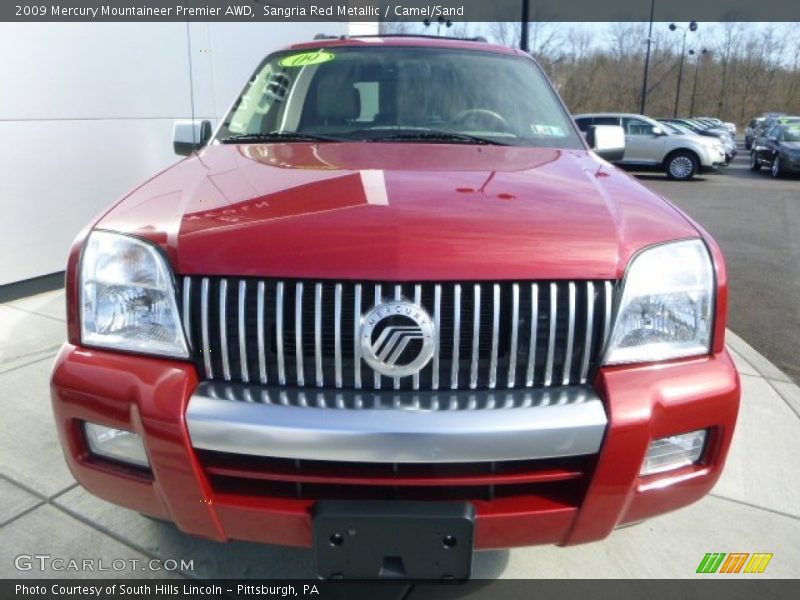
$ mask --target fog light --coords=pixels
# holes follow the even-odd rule
[[[665,472],[694,464],[698,462],[702,456],[707,435],[707,430],[700,430],[659,439],[651,441],[640,475],[648,475]]]
[[[149,468],[150,465],[141,437],[133,432],[108,427],[87,422],[84,425],[86,439],[91,453],[95,455],[120,461],[142,467]]]

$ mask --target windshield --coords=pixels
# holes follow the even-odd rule
[[[783,141],[792,142],[796,142],[800,141],[800,126],[791,126],[784,128],[783,137]]]
[[[581,149],[585,147],[553,90],[534,62],[523,57],[480,51],[422,47],[340,47],[277,53],[267,58],[258,69],[224,121],[217,138],[223,142],[251,141],[255,138],[306,141],[310,139],[343,141],[384,140],[462,143],[494,143],[515,145]]]

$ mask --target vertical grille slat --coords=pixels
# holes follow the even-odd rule
[[[190,326],[191,322],[191,286],[192,282],[191,277],[184,277],[183,281],[182,316],[184,328],[188,345],[190,349],[194,348],[192,337],[192,331]]]
[[[238,309],[237,313],[238,319],[238,332],[240,371],[242,381],[249,382],[249,376],[247,350],[246,304],[247,284],[246,280],[240,280],[238,292]]]
[[[267,363],[266,358],[265,329],[265,282],[259,280],[257,288],[257,337],[258,351],[259,373],[259,379],[262,384],[268,383]]]
[[[591,281],[587,283],[587,300],[586,304],[587,308],[584,346],[581,366],[580,383],[582,384],[586,383],[587,379],[591,354],[593,338],[594,318],[594,308],[595,300],[594,285]]]
[[[304,284],[298,281],[295,285],[295,317],[294,324],[295,354],[296,384],[301,387],[305,386],[304,367],[303,329],[303,300]]]
[[[315,286],[314,307],[314,344],[315,366],[315,380],[317,387],[323,387],[324,383],[324,379],[322,359],[322,319],[323,315],[322,300],[323,291],[322,284],[318,282]]]
[[[360,390],[362,386],[361,379],[361,357],[360,340],[361,318],[362,288],[361,284],[356,284],[355,288],[354,303],[354,330],[353,335],[354,343],[353,347],[354,363],[354,387]]]
[[[210,280],[206,277],[202,278],[201,301],[201,318],[202,340],[202,349],[206,378],[210,380],[214,378],[211,356],[210,334],[209,317],[210,319],[209,310]]]
[[[493,284],[492,323],[492,330],[491,353],[489,371],[489,388],[496,388],[498,357],[499,338],[500,322],[500,284]]]
[[[576,287],[574,282],[569,282],[568,287],[568,318],[567,341],[563,371],[563,377],[562,379],[563,385],[569,385],[571,380],[572,358],[574,345],[575,325],[576,299]]]
[[[511,388],[515,387],[516,379],[516,368],[518,360],[517,358],[519,319],[519,284],[512,284],[512,306],[511,311],[512,315],[511,332],[511,338],[509,351],[508,372],[507,387]]]
[[[451,361],[451,389],[458,389],[458,383],[460,356],[460,336],[461,314],[461,285],[457,283],[454,287],[454,300],[453,323],[453,347]]]
[[[472,354],[470,374],[470,381],[469,385],[471,389],[477,388],[479,355],[480,325],[481,287],[479,284],[474,284],[474,297],[472,342]]]
[[[342,388],[342,330],[342,284],[338,282],[335,286],[334,326],[334,343],[335,383],[336,388]]]
[[[547,346],[547,355],[545,371],[545,377],[544,386],[550,386],[552,382],[555,356],[555,345],[557,321],[557,312],[558,290],[556,283],[550,283],[550,303],[549,330]]]
[[[219,295],[219,332],[220,338],[223,373],[224,378],[227,382],[231,380],[231,376],[228,341],[227,306],[227,291],[228,283],[227,279],[220,280]]]
[[[382,300],[382,287],[380,284],[376,284],[374,290],[374,307],[380,304]],[[374,371],[373,374],[374,385],[375,389],[381,389],[381,375],[376,371]]]
[[[538,337],[539,293],[538,284],[531,284],[531,307],[530,326],[529,349],[529,356],[526,377],[526,387],[532,387],[534,382],[536,359],[536,354],[538,343]]]
[[[179,276],[176,294],[187,337],[203,378],[262,384],[378,390],[497,389],[507,389],[585,384],[593,375],[613,323],[614,281],[430,282],[287,280],[247,277],[199,276]],[[430,362],[417,372],[406,376],[381,376],[362,359],[361,318],[377,304],[397,300],[414,302],[430,314],[434,325],[434,351]],[[408,360],[413,354],[413,337],[394,348],[386,360]],[[320,395],[308,391],[308,406],[316,405]],[[507,400],[500,397],[496,406],[502,408]]]
[[[276,295],[276,344],[278,372],[279,385],[286,385],[285,357],[284,346],[284,281],[277,282]]]

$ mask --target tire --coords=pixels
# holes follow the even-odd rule
[[[774,178],[779,178],[783,176],[783,168],[782,168],[780,155],[777,155],[774,159],[771,168],[771,173]]]
[[[670,155],[666,160],[665,171],[667,175],[670,179],[684,181],[692,179],[697,172],[699,166],[697,157],[693,153],[686,151],[679,151]]]
[[[757,161],[755,152],[751,152],[750,159],[750,165],[749,167],[751,171],[756,172],[760,171],[761,167],[760,163]]]

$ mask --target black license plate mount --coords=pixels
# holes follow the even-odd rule
[[[313,532],[318,574],[323,578],[366,579],[439,579],[465,580],[469,578],[472,564],[475,512],[473,505],[463,502],[361,501],[318,501],[314,507]]]

